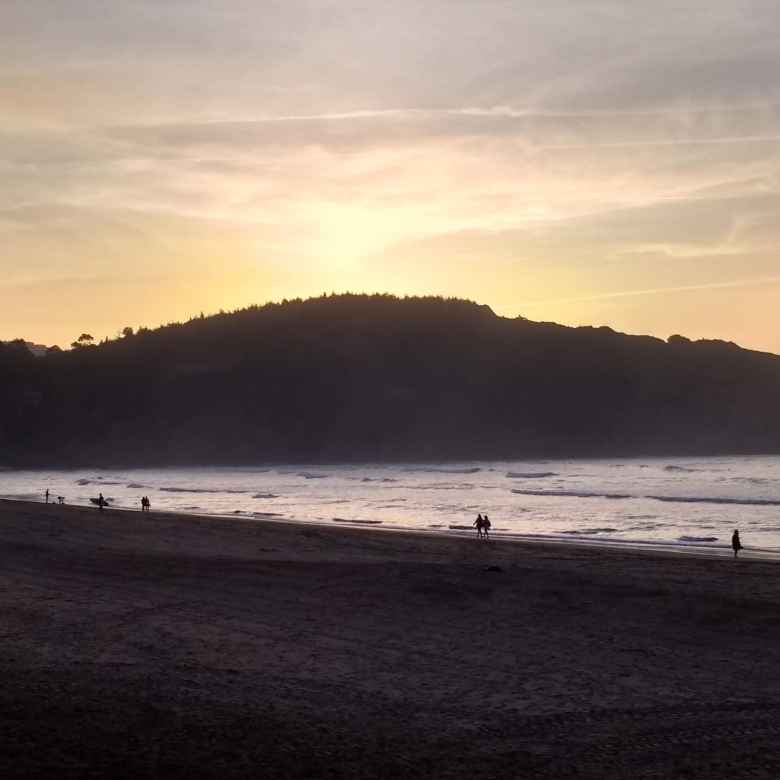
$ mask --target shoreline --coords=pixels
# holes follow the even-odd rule
[[[718,560],[733,559],[731,545],[724,544],[714,545],[683,542],[669,542],[649,540],[629,540],[582,536],[573,539],[563,534],[528,534],[494,531],[487,544],[503,543],[537,545],[547,545],[564,548],[602,550],[617,550],[638,554]],[[269,524],[273,526],[312,527],[361,533],[402,534],[434,539],[441,538],[471,540],[476,543],[475,531],[460,529],[431,530],[334,519],[329,521],[251,516],[239,513],[221,514],[209,514],[168,510],[155,510],[149,513],[143,513],[138,509],[126,507],[108,507],[107,512],[130,516],[143,515],[155,515],[181,519],[185,521],[190,518],[206,521],[232,521],[251,524]],[[780,562],[780,550],[765,549],[746,546],[740,552],[739,561]],[[48,506],[44,501],[0,498],[0,505],[5,503],[38,506]],[[99,514],[99,510],[92,506],[72,504],[58,505],[50,503],[51,507],[75,509]]]
[[[775,777],[780,773],[780,620],[780,579],[775,563],[757,560],[733,561],[565,543],[480,543],[474,538],[290,522],[117,510],[0,501],[0,705],[4,714],[3,777],[56,776],[168,777],[403,778],[552,778]]]

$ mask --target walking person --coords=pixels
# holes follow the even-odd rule
[[[484,521],[480,512],[477,517],[473,524],[474,527],[476,527],[478,538],[482,538],[483,532],[483,527]]]
[[[491,527],[491,523],[487,514],[485,514],[483,518],[483,531],[485,540],[489,539],[489,531]]]
[[[49,497],[50,493],[48,487],[45,492],[45,503],[48,504],[49,502]]]
[[[732,535],[731,545],[734,552],[734,557],[736,560],[738,553],[742,548],[741,542],[738,529],[735,529]]]

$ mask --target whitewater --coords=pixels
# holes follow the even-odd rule
[[[471,525],[478,512],[489,515],[495,536],[553,539],[581,542],[726,549],[733,529],[739,527],[745,549],[780,554],[780,456],[517,461],[422,464],[281,465],[250,467],[212,467],[151,469],[17,470],[0,471],[0,498],[42,501],[48,488],[52,502],[61,495],[67,504],[86,505],[101,492],[116,508],[139,509],[141,496],[149,496],[154,511],[345,525],[454,534],[474,533]]]

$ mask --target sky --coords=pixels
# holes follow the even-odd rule
[[[390,2],[333,0],[1,0],[0,16],[0,336],[66,346],[82,332],[112,338],[125,326],[149,326],[266,301],[344,291],[455,295],[487,304],[502,315],[652,334],[724,339],[780,354],[780,5],[774,0],[577,0],[394,0]]]

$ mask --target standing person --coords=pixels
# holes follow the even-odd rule
[[[142,497],[140,501],[142,513],[146,511],[146,496]]]
[[[731,545],[733,549],[734,553],[734,558],[736,559],[738,555],[739,550],[741,550],[742,546],[739,534],[739,530],[735,529],[732,535]]]
[[[478,538],[482,538],[483,528],[483,518],[480,512],[477,517],[473,524],[474,527],[476,527]]]
[[[484,515],[483,522],[483,527],[484,537],[486,540],[489,539],[489,530],[491,527],[491,523],[487,514]]]
[[[45,503],[48,504],[49,502],[49,489],[47,488],[45,492]]]
[[[106,503],[105,499],[102,493],[102,491],[99,495],[98,499],[98,503],[99,511],[103,511]]]
[[[151,507],[151,503],[149,497],[147,496],[145,497],[146,511],[149,512]]]

